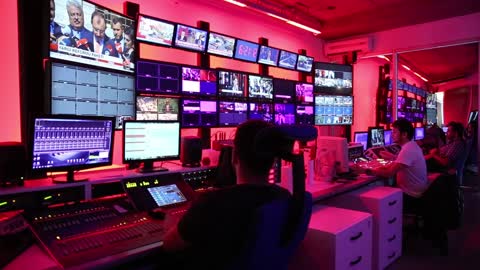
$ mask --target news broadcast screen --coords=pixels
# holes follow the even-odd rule
[[[298,58],[296,68],[299,71],[307,72],[311,72],[314,60],[314,58],[312,57],[307,56],[303,55],[298,55]]]
[[[252,102],[250,103],[249,104],[249,119],[258,119],[263,120],[267,122],[273,123],[273,105],[272,103]]]
[[[291,125],[295,124],[295,108],[294,104],[281,104],[277,103],[276,105],[275,103],[274,118],[274,123],[278,125]]]
[[[207,43],[207,31],[192,27],[180,24],[177,24],[175,38],[175,46],[181,48],[202,52],[205,52]]]
[[[353,95],[353,67],[350,65],[343,65],[327,63],[315,62],[315,74],[314,76],[315,92],[324,94],[337,95]]]
[[[264,77],[253,75],[248,75],[249,85],[248,83],[249,91],[249,97],[251,98],[262,99],[269,99],[269,100],[273,99],[273,78],[268,77]]]
[[[248,83],[247,79],[247,75],[242,73],[231,71],[218,71],[218,88],[219,96],[224,97],[235,97],[242,98],[247,97],[247,87]]]
[[[167,97],[145,96],[136,96],[136,120],[166,120],[177,121],[179,117],[179,98]]]
[[[353,106],[352,97],[348,96],[341,96],[319,95],[315,95],[315,125],[348,125],[352,124],[353,114]]]
[[[216,33],[210,32],[209,35],[207,51],[208,53],[221,56],[229,57],[233,57],[234,52],[234,48],[236,39],[232,37],[227,36]]]
[[[219,126],[235,126],[240,124],[247,120],[247,111],[248,107],[246,102],[221,101],[219,101]]]
[[[135,69],[135,21],[124,15],[99,6],[90,2],[79,0],[55,0],[50,2],[52,6],[50,8],[50,22],[49,26],[50,32],[49,56],[52,58],[111,69],[124,71],[133,73]]]
[[[279,59],[278,66],[284,68],[294,70],[297,62],[298,56],[298,54],[282,50],[281,49]]]
[[[313,125],[314,123],[314,106],[301,105],[297,105],[296,108],[296,120],[297,124],[304,124]]]
[[[217,126],[217,101],[197,100],[186,100],[186,99],[182,101],[182,127],[200,127]]]
[[[236,59],[243,60],[251,62],[256,62],[259,50],[259,45],[255,43],[250,42],[243,40],[237,39],[237,43],[236,44],[234,58]]]
[[[182,67],[182,93],[188,93],[194,95],[215,96],[217,93],[217,75],[215,70],[204,69],[188,67]]]
[[[274,78],[273,82],[274,88],[274,100],[278,102],[282,102],[287,103],[293,102],[295,98],[295,86],[296,82],[294,81]]]
[[[273,66],[278,66],[279,49],[277,49],[263,45],[261,45],[257,63]]]
[[[174,31],[175,29],[175,24],[150,17],[143,15],[139,15],[138,18],[137,30],[136,35],[136,39],[140,41],[150,42],[151,43],[160,45],[171,46],[173,42]]]
[[[297,83],[295,87],[296,93],[297,103],[300,104],[313,104],[314,100],[313,88],[313,84],[303,83]]]

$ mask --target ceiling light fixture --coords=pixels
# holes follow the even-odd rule
[[[243,3],[233,0],[223,0],[226,2],[242,7],[247,7],[247,5]]]

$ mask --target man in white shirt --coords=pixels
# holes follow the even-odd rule
[[[427,190],[428,186],[427,172],[426,163],[421,149],[413,139],[414,133],[414,129],[412,123],[404,118],[400,118],[393,123],[392,136],[392,141],[401,146],[401,150],[395,160],[387,166],[381,167],[372,171],[372,174],[383,177],[391,177],[396,176],[396,182],[398,187],[401,188],[404,194],[404,208],[409,209],[417,198],[421,197],[423,193]]]

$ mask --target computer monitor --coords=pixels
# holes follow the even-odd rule
[[[313,106],[301,105],[297,105],[296,108],[296,123],[299,124],[313,125],[314,123],[314,108]]]
[[[123,164],[134,162],[143,162],[143,167],[138,171],[143,173],[147,172],[164,171],[169,170],[162,167],[154,167],[154,161],[176,160],[180,157],[180,122],[146,120],[144,121],[126,121],[124,126],[123,139]]]
[[[34,171],[43,171],[47,172],[58,171],[67,171],[67,176],[66,180],[53,180],[58,183],[75,182],[74,175],[74,171],[102,166],[111,165],[113,158],[113,146],[115,117],[60,115],[50,115],[46,116],[33,116],[30,135],[31,141],[31,169]]]
[[[247,98],[247,90],[248,84],[247,75],[243,73],[235,71],[220,70],[218,73],[218,96],[222,98],[224,97],[239,98]]]
[[[368,133],[367,148],[374,147],[384,146],[384,128],[382,127],[369,127],[368,129]]]
[[[213,100],[205,100],[183,99],[182,102],[182,127],[208,127],[217,126],[218,122],[217,115],[217,101]]]
[[[274,112],[275,116],[274,119],[274,123],[278,125],[291,125],[295,124],[295,108],[294,104],[276,103],[274,108],[275,108]]]
[[[252,102],[250,103],[249,104],[249,119],[258,119],[263,120],[267,122],[273,123],[273,105],[272,103]]]
[[[425,128],[423,127],[417,127],[415,128],[414,139],[416,140],[420,140],[424,138],[425,134]]]
[[[184,66],[182,69],[182,93],[185,95],[192,95],[213,96],[217,96],[217,73],[215,70],[198,68],[199,67],[188,67]]]
[[[362,144],[365,151],[367,149],[368,133],[369,132],[362,131],[360,132],[354,132],[354,142]]]
[[[179,98],[172,97],[150,96],[140,96],[140,95],[136,97],[136,120],[162,120],[179,121]]]
[[[235,126],[240,124],[247,120],[247,115],[248,107],[246,102],[223,101],[219,101],[219,126]]]
[[[384,130],[384,138],[385,146],[391,145],[392,143],[392,130]]]

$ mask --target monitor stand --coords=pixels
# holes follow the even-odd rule
[[[74,170],[68,170],[66,179],[53,179],[52,182],[55,183],[60,184],[71,183],[87,181],[88,179],[89,178],[79,179],[74,179]]]
[[[168,171],[168,169],[163,167],[154,167],[154,162],[152,161],[144,161],[143,163],[143,167],[139,168],[137,171],[141,173],[148,173],[157,172]]]

